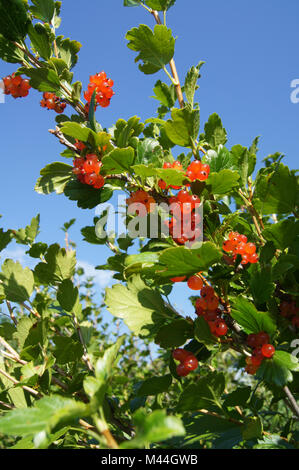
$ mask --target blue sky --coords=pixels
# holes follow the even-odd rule
[[[200,103],[202,128],[211,113],[216,112],[220,115],[229,135],[228,147],[239,143],[248,146],[256,135],[261,135],[259,162],[268,154],[280,151],[286,155],[286,163],[292,168],[296,168],[299,148],[299,104],[290,103],[291,81],[299,77],[299,62],[298,55],[299,33],[298,27],[299,5],[298,0],[252,0],[248,1],[232,0],[177,0],[177,5],[169,11],[167,23],[177,38],[175,59],[182,82],[189,67],[203,60],[207,63],[203,66],[198,99]],[[34,192],[33,188],[41,168],[52,161],[61,161],[61,145],[46,131],[54,126],[55,113],[43,109],[39,106],[40,94],[32,89],[28,98],[17,100],[7,97],[5,104],[0,104],[1,133],[1,199],[0,212],[3,216],[1,226],[12,228],[25,226],[37,212],[41,214],[41,240],[51,243],[58,241],[63,245],[63,233],[58,230],[67,219],[76,218],[77,222],[71,232],[72,239],[78,243],[78,259],[90,266],[104,263],[108,250],[89,245],[81,240],[80,227],[91,224],[94,216],[94,210],[84,211],[63,196],[42,196]],[[155,81],[159,78],[167,82],[167,77],[159,73],[154,76],[143,76],[134,62],[135,54],[126,47],[125,35],[127,30],[141,23],[153,25],[153,19],[143,8],[122,8],[122,0],[96,1],[63,0],[62,16],[63,20],[59,33],[80,41],[83,45],[75,72],[75,80],[82,80],[85,90],[90,75],[104,70],[115,82],[115,95],[109,108],[98,110],[97,117],[104,127],[110,127],[120,117],[126,119],[136,114],[143,120],[155,114],[157,102],[150,98]],[[182,308],[186,308],[186,288],[178,285],[174,299]],[[14,65],[0,62],[0,77],[14,72]],[[98,276],[99,285],[104,285],[107,279]]]

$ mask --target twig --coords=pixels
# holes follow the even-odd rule
[[[298,404],[295,399],[292,393],[288,387],[289,386],[285,386],[284,388],[283,386],[283,390],[287,397],[289,401],[291,408],[295,415],[299,418],[299,408]]]
[[[15,408],[15,406],[4,402],[2,401],[0,401],[0,405],[11,410]]]
[[[5,370],[0,369],[0,374],[7,378],[9,380],[15,385],[19,385],[20,383],[19,381],[14,378],[4,371]],[[27,391],[33,395],[37,397],[37,396],[39,397],[41,396],[40,393],[30,387],[24,386],[26,385],[21,385],[22,388]]]
[[[10,316],[12,320],[15,325],[16,326],[18,325],[17,320],[14,314],[13,308],[12,307],[9,301],[7,299],[6,302],[10,315]]]
[[[65,145],[68,148],[76,152],[77,152],[77,150],[76,146],[67,140],[58,127],[56,127],[55,130],[51,129],[49,130],[49,134],[50,133],[58,138],[61,144]]]
[[[30,307],[25,304],[26,303],[21,303],[21,305],[33,315],[37,318],[40,319],[41,317],[39,313]]]

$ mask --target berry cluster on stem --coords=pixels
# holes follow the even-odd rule
[[[180,362],[176,369],[177,374],[181,377],[185,377],[193,371],[197,369],[198,367],[198,361],[196,357],[190,352],[186,350],[181,348],[176,348],[172,353],[172,358]]]

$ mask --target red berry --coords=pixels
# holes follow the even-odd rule
[[[182,190],[177,194],[177,198],[178,202],[183,203],[191,202],[191,197],[188,191],[184,190]]]
[[[219,301],[217,297],[215,295],[214,297],[208,298],[206,298],[207,304],[207,308],[210,310],[218,309],[217,308],[219,304]]]
[[[165,190],[167,188],[167,184],[166,183],[164,180],[160,179],[158,182],[158,187],[159,185],[160,189]]]
[[[263,332],[259,332],[256,336],[256,344],[259,346],[261,346],[265,344],[269,343],[270,338],[268,334],[266,332],[262,331]]]
[[[264,358],[261,348],[256,348],[253,352],[251,357],[251,361],[253,365],[258,366],[261,364]]]
[[[195,275],[195,276],[190,277],[187,282],[189,288],[193,290],[201,290],[203,286],[203,282],[201,278],[199,276]]]
[[[101,175],[96,175],[96,178],[94,183],[93,186],[95,189],[99,189],[103,187],[105,183],[105,180],[103,176]]]
[[[176,369],[177,375],[183,377],[187,376],[187,375],[191,372],[190,369],[186,368],[185,364],[183,363],[182,363],[178,365]]]
[[[212,299],[214,297],[215,293],[213,287],[209,286],[204,286],[201,290],[201,296],[207,300],[208,299]]]
[[[256,251],[256,246],[252,243],[247,243],[245,248],[245,252],[247,255],[251,255],[255,253]]]
[[[201,297],[197,299],[196,304],[196,309],[200,309],[200,308],[204,310],[207,310],[207,300],[204,298]]]
[[[249,334],[246,341],[248,346],[251,348],[254,348],[258,346],[257,341],[257,335],[255,334]]]
[[[204,317],[207,322],[211,322],[217,320],[219,317],[219,312],[218,314],[217,310],[208,310],[207,312],[206,310]]]
[[[264,344],[261,349],[262,355],[266,358],[272,358],[274,356],[275,352],[275,347],[273,345],[269,344]]]
[[[190,354],[190,352],[186,350],[181,348],[178,348],[173,350],[172,355],[173,359],[177,360],[181,362],[188,358]]]
[[[254,254],[248,256],[248,259],[249,263],[255,264],[256,263],[259,261],[259,257],[256,253],[252,253]]]
[[[168,169],[172,168],[172,164],[169,162],[165,162],[163,165],[163,169]]]
[[[185,281],[186,277],[187,276],[184,276],[180,277],[175,277],[170,279],[171,281],[175,283],[177,282],[181,282]]]
[[[232,252],[235,246],[235,245],[231,240],[227,240],[223,243],[222,247],[225,252]]]
[[[216,323],[216,327],[215,332],[217,336],[223,336],[227,334],[228,328],[225,322],[221,321],[220,321]]]
[[[198,365],[198,361],[196,357],[192,355],[191,355],[185,359],[183,363],[186,369],[190,370],[188,371],[192,371],[196,369],[197,369]]]

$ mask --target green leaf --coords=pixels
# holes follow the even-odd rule
[[[222,416],[221,418],[217,416],[209,415],[202,415],[199,413],[195,413],[186,423],[186,436],[182,444],[182,448],[186,449],[195,448],[193,449],[201,448],[202,442],[209,443],[212,449],[227,449],[231,450],[243,440],[241,432],[242,428],[239,424],[235,423],[228,419]]]
[[[299,363],[298,359],[294,356],[285,351],[276,350],[276,351],[272,359],[267,359],[263,361],[257,372],[256,377],[259,379],[261,379],[270,384],[274,384],[279,387],[284,387],[288,382],[292,382],[293,378],[292,371],[299,371]]]
[[[56,42],[58,51],[59,58],[61,58],[67,65],[69,69],[72,69],[76,64],[78,60],[78,55],[77,55],[80,50],[82,46],[82,44],[77,41],[73,40],[68,39],[70,38],[64,38],[63,36],[59,36],[56,38]]]
[[[79,361],[84,353],[83,347],[81,343],[70,338],[65,336],[54,336],[55,347],[56,346],[53,352],[54,355],[58,364],[66,364],[71,362],[75,362]]]
[[[13,41],[19,40],[23,40],[27,33],[29,23],[29,19],[23,2],[22,0],[0,0],[0,33],[7,39]]]
[[[138,137],[144,129],[144,124],[140,122],[140,117],[134,116],[127,121],[120,119],[117,121],[115,127],[110,130],[114,135],[114,139],[117,147],[121,148],[125,148],[129,146],[130,142],[133,137]]]
[[[74,312],[78,308],[79,300],[79,295],[78,288],[74,286],[72,281],[70,279],[66,279],[62,281],[62,282],[59,286],[57,293],[57,299],[61,307],[67,312]]]
[[[217,150],[219,145],[224,145],[227,141],[227,132],[223,127],[222,122],[219,116],[215,113],[210,116],[208,121],[205,125],[205,134],[201,137],[202,141],[204,139],[213,149]]]
[[[7,300],[21,303],[28,300],[33,292],[34,284],[34,279],[32,271],[28,268],[23,269],[20,263],[7,259],[2,265],[2,270],[0,274],[0,279],[2,282],[2,287]]]
[[[145,2],[148,6],[154,10],[161,11],[165,11],[175,4],[176,0],[145,0]]]
[[[35,187],[35,192],[42,194],[49,194],[55,192],[58,194],[63,194],[66,184],[69,182],[73,175],[72,170],[73,167],[64,163],[60,162],[55,162],[50,164],[49,164],[40,171],[41,177],[37,181]]]
[[[265,331],[270,335],[274,334],[276,330],[276,325],[271,317],[265,312],[261,312],[257,311],[255,307],[252,303],[247,300],[243,298],[236,298],[232,299],[233,306],[231,316],[244,329],[247,334],[253,333],[257,333],[261,331]]]
[[[206,320],[202,317],[200,317],[195,320],[195,329],[194,333],[195,339],[199,342],[204,344],[208,349],[212,348],[217,344],[217,340],[215,336],[211,333],[211,330],[209,325]]]
[[[160,257],[160,267],[156,269],[156,274],[164,278],[170,278],[178,276],[190,276],[201,271],[206,271],[214,264],[221,260],[221,254],[218,248],[212,242],[203,242],[200,248],[190,249],[183,247],[177,247],[164,250]]]
[[[33,244],[28,252],[29,255],[33,258],[39,258],[47,251],[48,247],[48,245],[44,243],[39,243],[41,242]]]
[[[97,361],[95,369],[96,378],[103,383],[106,384],[108,379],[112,376],[114,371],[113,369],[116,365],[120,347],[121,347],[125,340],[125,334],[119,338],[113,346],[111,346],[105,351],[104,356]]]
[[[55,12],[55,4],[53,0],[31,0],[34,5],[30,7],[30,10],[34,17],[46,23],[51,23]]]
[[[59,96],[61,95],[60,88],[60,81],[59,77],[55,71],[51,69],[41,68],[35,69],[37,68],[31,68],[23,67],[19,69],[20,73],[27,75],[30,79],[30,85],[34,88],[42,92],[52,92]]]
[[[196,90],[198,87],[197,83],[199,78],[200,78],[200,69],[204,63],[205,62],[200,62],[197,67],[193,66],[191,67],[186,76],[184,88],[185,93],[187,100],[193,109],[194,103],[194,97]]]
[[[242,187],[244,189],[247,185],[248,178],[250,173],[249,170],[250,167],[255,166],[256,156],[250,153],[247,148],[240,145],[237,145],[231,148],[231,154],[235,164],[239,171]],[[255,157],[254,163],[250,160]]]
[[[160,347],[165,349],[178,347],[186,343],[187,340],[193,337],[193,327],[191,323],[186,320],[181,318],[173,321],[169,324],[163,326],[159,330],[155,338],[155,343],[159,345]]]
[[[191,110],[190,107],[186,107],[182,109],[173,109],[171,113],[172,119],[166,122],[164,128],[168,138],[175,144],[184,147],[192,147],[192,140],[196,140],[199,130],[199,110]]]
[[[100,244],[106,243],[107,238],[99,238],[96,233],[95,228],[95,226],[86,226],[81,229],[81,233],[83,236],[84,237],[83,240],[91,244],[102,245]]]
[[[238,185],[238,182],[240,177],[238,172],[227,169],[224,169],[217,173],[210,173],[208,180],[207,179],[206,184],[210,185],[212,193],[218,195],[226,195],[233,191]]]
[[[0,432],[7,435],[20,436],[34,435],[42,431],[49,431],[60,425],[70,424],[88,415],[89,411],[88,406],[74,400],[56,395],[52,395],[41,399],[37,401],[34,407],[14,410],[10,411],[0,418]]]
[[[126,34],[126,38],[129,42],[127,47],[139,53],[134,62],[143,61],[143,64],[139,64],[139,69],[146,74],[153,74],[157,72],[173,59],[174,52],[175,40],[170,29],[163,25],[156,25],[153,32],[147,25],[140,24],[138,28],[133,28]]]
[[[5,38],[1,33],[0,35],[0,58],[6,62],[13,63],[22,63],[25,57],[24,58],[24,53],[12,43],[8,41]]]
[[[111,198],[113,194],[113,190],[109,188],[96,189],[88,185],[83,184],[76,180],[70,180],[66,185],[64,189],[64,193],[69,199],[73,201],[77,201],[77,206],[83,209],[91,209],[102,203],[107,201]]]
[[[255,264],[250,267],[249,271],[250,275],[250,279],[249,283],[252,295],[254,300],[257,305],[260,305],[267,302],[272,296],[275,290],[276,285],[272,282],[271,269],[269,266],[262,267],[258,264]]]
[[[167,392],[167,391],[171,385],[172,381],[172,376],[170,374],[160,377],[152,377],[142,382],[138,388],[137,392],[137,396],[146,396],[157,395],[161,393]]]
[[[102,171],[108,174],[119,174],[129,172],[130,168],[134,161],[134,149],[130,147],[126,148],[112,150],[109,154],[105,155],[102,161],[103,163]]]
[[[296,208],[296,200],[298,192],[298,183],[295,175],[291,173],[288,167],[281,163],[277,165],[275,170],[268,175],[264,174],[259,174],[256,181],[256,190],[255,190],[253,203],[260,206],[263,214],[283,214],[292,213]]]
[[[72,278],[75,272],[76,262],[76,257],[75,252],[71,250],[67,251],[63,248],[61,248],[58,244],[54,244],[50,246],[45,255],[45,262],[40,263],[36,266],[34,271],[36,275],[40,282],[45,284],[59,282],[63,281],[63,280]]]
[[[212,406],[221,407],[221,397],[225,388],[225,378],[223,373],[218,373],[214,372],[209,374],[210,375],[201,378],[194,384],[189,385],[182,393],[179,399],[178,408],[178,412],[189,411],[194,411],[202,409],[206,409]]]
[[[112,315],[123,319],[125,323],[132,332],[137,335],[146,333],[146,330],[151,330],[156,323],[160,327],[166,319],[173,316],[165,306],[163,299],[157,290],[147,287],[138,275],[134,275],[129,279],[127,287],[121,284],[116,284],[111,288],[106,288],[105,302],[108,310]]]
[[[256,416],[252,417],[246,418],[244,425],[242,429],[242,435],[244,440],[251,440],[255,439],[260,438],[262,437],[263,429],[263,425],[260,417]]]
[[[17,329],[13,336],[14,340],[18,341],[19,348],[22,350],[24,346],[26,340],[34,323],[32,319],[28,317],[22,317],[19,321],[17,327]]]
[[[167,416],[165,410],[157,410],[148,415],[147,415],[145,410],[141,409],[134,414],[134,419],[136,426],[136,437],[120,445],[120,448],[130,448],[134,449],[147,447],[151,443],[160,442],[175,436],[180,436],[185,434],[185,430],[181,420],[179,418],[172,416]]]
[[[19,229],[18,231],[14,232],[14,239],[15,237],[17,243],[23,244],[25,245],[29,245],[33,244],[33,243],[40,232],[39,233],[40,223],[40,215],[38,214],[37,216],[32,219],[30,225],[26,226],[25,229]]]
[[[9,230],[5,232],[3,229],[0,229],[0,252],[9,244],[11,240],[13,235],[12,236],[12,231]]]
[[[237,389],[230,393],[225,397],[224,406],[228,407],[229,406],[243,406],[245,407],[249,399],[252,392],[252,390],[250,386],[246,386],[248,387],[238,387]]]
[[[151,162],[155,166],[161,166],[163,156],[163,152],[162,148],[157,140],[151,138],[147,138],[138,142],[137,149],[137,153],[135,161],[135,164],[142,164],[149,165]]]
[[[90,129],[83,125],[73,122],[68,121],[64,123],[60,130],[65,135],[86,143],[86,142],[90,142],[91,139],[95,140],[97,137],[96,133]]]
[[[226,147],[220,147],[217,152],[214,150],[208,150],[206,154],[203,159],[205,163],[209,164],[211,173],[217,173],[225,169],[233,170],[237,170],[238,168],[235,163],[235,161],[232,155]]]
[[[154,98],[161,102],[160,103],[168,108],[172,108],[174,105],[176,101],[176,97],[175,88],[173,85],[169,86],[160,80],[158,80],[155,85],[154,89],[153,90],[155,94]]]
[[[51,40],[49,32],[45,26],[40,23],[38,23],[35,25],[30,24],[28,32],[31,43],[34,49],[40,56],[46,60],[50,58],[52,53],[51,46]]]
[[[291,219],[283,220],[267,227],[262,233],[264,238],[269,241],[272,241],[277,249],[284,250],[287,248],[289,248],[298,236],[299,234],[299,222],[293,218]]]
[[[127,7],[135,7],[140,5],[141,1],[142,0],[124,0],[124,6]]]

